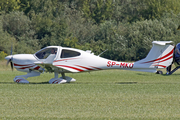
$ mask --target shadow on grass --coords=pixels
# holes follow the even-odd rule
[[[117,82],[114,84],[137,84],[137,82]]]
[[[152,76],[152,74],[142,73],[137,73],[137,75],[146,76]],[[158,74],[154,73],[154,75],[165,76],[169,76],[171,75],[163,74]]]
[[[49,82],[31,82],[28,84],[49,84]]]
[[[10,82],[0,82],[0,84],[24,84],[26,83],[22,83]],[[37,83],[33,82],[31,82],[27,84],[49,84],[49,82],[35,82]]]
[[[111,82],[113,83],[107,82],[74,82],[69,84],[83,84],[81,85],[86,84],[97,84],[95,85],[102,84],[100,85],[107,84],[137,84],[137,82]]]
[[[73,82],[71,83],[64,83],[67,84],[83,84],[81,85],[86,84],[112,84],[112,83],[106,82],[103,83],[99,82]],[[137,82],[116,82],[114,83],[113,84],[137,84]],[[31,84],[33,85],[34,84],[49,84],[49,82],[31,82],[26,85]],[[9,82],[0,82],[0,84],[25,84],[27,83],[23,83]]]
[[[158,74],[154,73],[154,75],[167,76],[180,76],[180,74],[176,73],[170,74],[172,75],[164,74]],[[136,73],[137,75],[148,76],[152,76],[152,74],[142,73]]]
[[[0,84],[17,84],[14,82],[0,82]]]
[[[101,85],[105,84],[103,85],[108,84],[120,84],[124,85],[131,84],[180,84],[180,83],[174,82],[170,83],[172,82],[158,82],[154,83],[153,81],[153,83],[143,82],[137,83],[139,82],[117,82],[111,83],[103,82],[105,83],[95,82],[73,82],[71,83],[65,83],[65,85],[69,84],[70,85],[83,85],[87,84],[96,85],[101,84]],[[21,84],[25,85],[29,85],[30,84],[31,85],[40,85],[41,84],[42,85],[49,84],[49,82],[30,82],[29,84],[19,83],[11,82],[0,82],[0,86],[2,84],[16,84],[23,85]]]
[[[136,73],[137,75],[146,76],[152,76],[152,74],[142,73]]]

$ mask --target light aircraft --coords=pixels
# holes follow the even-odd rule
[[[27,72],[27,74],[25,75],[16,76],[14,79],[14,82],[21,83],[29,83],[26,78],[31,77],[38,76],[42,73],[46,72],[50,72],[50,73],[54,72],[54,78],[50,79],[49,82],[51,84],[56,84],[67,83],[76,81],[75,79],[64,75],[66,74],[64,73],[72,73],[87,72],[100,70],[113,69],[119,69],[126,70],[139,71],[156,73],[162,73],[156,70],[158,69],[165,68],[167,68],[167,74],[171,74],[176,70],[172,71],[171,70],[171,66],[173,62],[177,64],[177,68],[175,69],[179,69],[180,63],[176,58],[180,58],[180,56],[175,56],[174,51],[175,47],[172,45],[172,41],[154,41],[152,42],[153,46],[147,56],[143,59],[133,63],[123,62],[116,61],[103,58],[99,56],[94,55],[91,51],[85,51],[73,48],[64,47],[58,46],[49,46],[44,48],[40,50],[34,54],[20,54],[12,55],[12,54],[4,58],[8,61],[7,64],[10,62],[11,64],[12,70],[14,66],[18,71]],[[180,49],[180,45],[179,43],[176,47],[176,48]],[[58,75],[60,74],[62,75],[59,79]]]

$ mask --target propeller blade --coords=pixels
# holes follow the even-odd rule
[[[10,63],[12,71],[13,71],[13,65],[12,58],[8,60],[6,65],[8,66],[9,62]]]
[[[11,62],[11,68],[13,72],[13,64],[11,60],[10,64]]]
[[[8,66],[9,62],[10,63],[12,71],[13,71],[13,61],[12,63],[13,59],[13,55],[12,54],[13,50],[13,46],[11,44],[11,49],[10,56],[7,56],[6,59],[8,60],[6,65]]]

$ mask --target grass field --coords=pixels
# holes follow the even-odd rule
[[[165,75],[159,75],[151,73],[127,71],[115,70],[100,71],[89,73],[68,74],[66,75],[72,77],[78,80],[74,83],[56,85],[52,84],[48,84],[49,79],[53,78],[53,74],[45,73],[38,77],[28,78],[29,84],[18,84],[13,82],[13,78],[17,75],[24,74],[15,70],[13,72],[8,68],[3,65],[6,63],[1,63],[0,74],[0,120],[13,119],[24,119],[22,120],[30,119],[51,120],[55,119],[76,120],[168,120],[170,119],[175,120],[180,119],[180,72],[178,71],[172,75],[169,76]]]

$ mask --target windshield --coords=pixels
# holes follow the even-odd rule
[[[35,54],[37,58],[42,59],[46,59],[49,55],[54,54],[55,56],[57,52],[57,48],[48,48],[44,49],[40,51]]]

